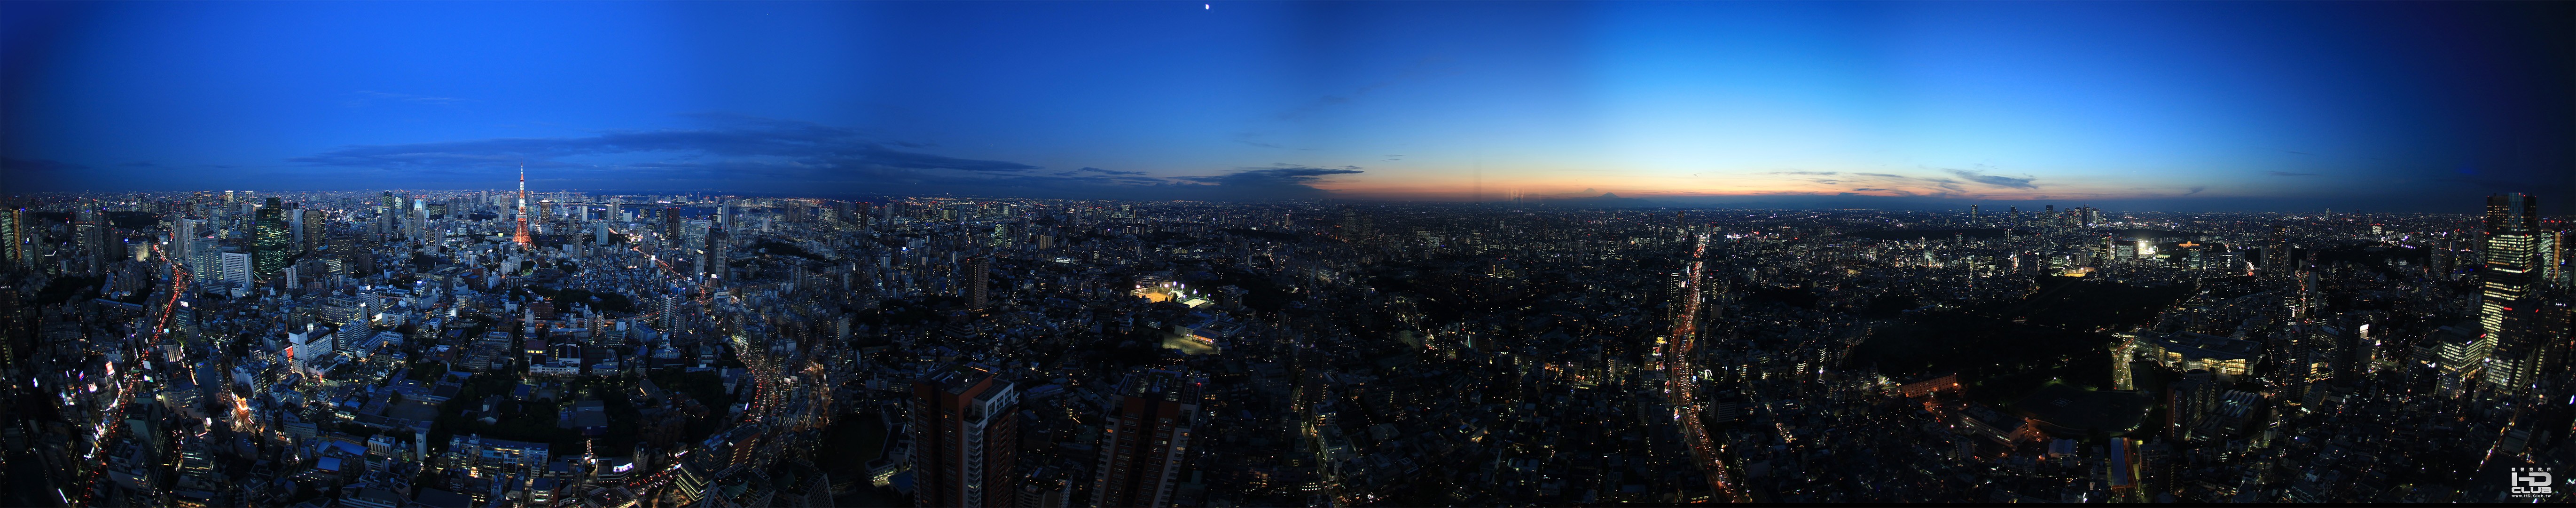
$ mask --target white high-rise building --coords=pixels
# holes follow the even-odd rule
[[[231,296],[236,298],[248,295],[253,283],[252,274],[252,259],[250,253],[228,251],[220,253],[221,279],[228,289]]]
[[[190,249],[193,245],[192,241],[197,235],[198,226],[204,221],[197,219],[180,218],[173,224],[168,249],[168,255],[184,263],[191,262],[192,258]]]
[[[221,260],[216,241],[211,238],[195,238],[187,240],[189,255],[185,258],[190,277],[201,290],[211,290],[221,282]]]

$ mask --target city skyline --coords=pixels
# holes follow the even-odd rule
[[[1825,504],[2576,504],[2576,29],[2576,2],[1208,2],[0,2],[0,507],[1497,507]]]
[[[0,152],[11,176],[0,192],[244,189],[315,190],[479,188],[503,180],[525,159],[534,190],[700,190],[716,194],[840,196],[937,195],[1110,199],[1429,201],[1547,200],[1615,195],[1649,201],[1568,201],[1690,207],[1951,209],[2089,205],[2110,210],[2443,212],[2462,199],[2499,192],[2571,195],[2576,82],[2562,4],[2192,4],[1176,3],[1059,4],[12,4],[0,49]]]
[[[2512,192],[2456,202],[2447,213],[2123,212],[2083,206],[1920,211],[1691,209],[1473,205],[1448,202],[1085,200],[922,196],[867,199],[475,190],[207,191],[0,195],[0,380],[0,499],[13,506],[1374,506],[1545,506],[1936,502],[2409,503],[2568,501],[2550,474],[2576,462],[2576,281],[2568,222],[2539,214],[2548,197]]]

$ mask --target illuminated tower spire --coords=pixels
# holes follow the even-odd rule
[[[517,204],[517,228],[513,240],[524,249],[533,249],[533,243],[528,228],[527,205],[527,194],[525,186],[525,172],[524,163],[522,163],[519,176]]]

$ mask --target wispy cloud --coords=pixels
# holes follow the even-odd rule
[[[456,98],[361,90],[352,93],[353,98],[343,102],[343,106],[354,107],[362,107],[370,104],[375,101],[387,101],[426,105],[443,106],[451,106],[468,102],[475,102],[471,99]]]
[[[1938,195],[1963,194],[1967,192],[1959,181],[1946,178],[1930,177],[1921,177],[1884,173],[1855,173],[1849,175],[1880,180],[1884,183],[1894,183],[1915,186],[1926,186],[1939,189],[1926,194]],[[1896,186],[1884,186],[1891,192],[1896,192],[1911,196],[1918,194]],[[1858,181],[1864,178],[1850,178]]]
[[[1247,138],[1240,137],[1234,140],[1235,142],[1251,146],[1266,148],[1283,149],[1288,148],[1278,144]]]
[[[1980,165],[1973,169],[1922,167],[1926,171],[1936,171],[1946,174],[1935,176],[1889,172],[1783,170],[1758,173],[1817,185],[1837,187],[1829,192],[1862,192],[1877,195],[1934,198],[2023,198],[2027,196],[2016,191],[2041,190],[2037,176],[1994,174],[1991,168]],[[1821,188],[1806,192],[1828,192]]]
[[[701,158],[778,158],[815,168],[933,170],[1004,173],[1034,171],[1040,167],[1014,162],[959,158],[896,150],[851,130],[804,122],[722,115],[698,115],[712,126],[699,129],[629,130],[607,131],[593,136],[565,138],[504,138],[391,145],[350,146],[310,156],[290,158],[289,162],[313,165],[408,170],[453,170],[514,164],[524,159],[532,164],[575,167],[561,158],[626,154],[660,154],[663,161],[627,165],[638,167],[681,167],[693,165],[685,161]]]
[[[297,165],[380,170],[373,178],[499,176],[523,161],[548,181],[589,187],[652,188],[718,187],[768,191],[914,192],[1028,196],[1160,196],[1212,199],[1258,199],[1317,196],[1328,192],[1308,185],[1325,176],[1361,172],[1355,167],[1336,169],[1292,166],[1240,169],[1222,175],[1157,178],[1142,172],[1085,167],[1058,171],[1020,162],[949,156],[903,149],[928,143],[902,143],[867,135],[855,130],[792,120],[713,114],[691,116],[704,125],[700,128],[604,131],[588,136],[544,138],[497,138],[388,145],[349,146],[287,160]]]
[[[1242,191],[1255,192],[1273,196],[1292,197],[1316,197],[1328,192],[1312,186],[1332,176],[1365,173],[1362,168],[1355,166],[1345,166],[1337,168],[1325,168],[1287,165],[1265,168],[1241,168],[1231,173],[1220,175],[1175,177],[1180,181],[1222,186]]]
[[[2013,177],[1985,174],[1981,172],[1958,169],[1948,169],[1943,170],[1964,179],[1981,184],[1999,187],[2035,190],[2039,187],[2031,183],[2037,178],[2031,176]]]
[[[2182,194],[2187,196],[2200,193],[2206,190],[2208,188],[2205,186],[2195,186],[2190,188],[2187,193]]]

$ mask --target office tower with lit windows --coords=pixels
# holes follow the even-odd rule
[[[716,224],[710,220],[702,219],[695,219],[684,222],[680,237],[684,245],[690,248],[703,248],[705,239],[711,230]]]
[[[1133,374],[1120,386],[1104,422],[1098,465],[1094,470],[1091,506],[1100,507],[1144,506],[1149,507],[1170,506],[1197,421],[1204,379],[1166,370],[1149,370]]]
[[[85,253],[85,263],[82,263],[82,273],[100,273],[101,260],[106,260],[106,243],[108,239],[105,228],[98,225],[98,212],[83,205],[80,213],[72,217],[72,237],[80,241],[80,253]]]
[[[2488,354],[2484,377],[2488,386],[2503,394],[2525,395],[2534,383],[2533,377],[2541,366],[2535,331],[2539,306],[2531,293],[2536,271],[2539,224],[2536,197],[2515,193],[2488,196],[2484,222],[2482,264],[2479,274],[2481,291],[2479,322]]]
[[[659,211],[657,217],[662,224],[659,229],[664,239],[664,245],[670,245],[683,237],[685,233],[681,210],[677,207],[665,207]]]
[[[969,508],[1008,506],[1016,497],[1016,482],[1018,392],[1010,381],[999,379],[991,371],[973,366],[949,365],[938,369],[912,383],[909,431],[915,446],[911,455],[915,505]]]
[[[2536,254],[2537,258],[2536,269],[2538,273],[2537,286],[2561,286],[2562,265],[2566,248],[2567,231],[2539,231],[2536,236]]]
[[[5,246],[0,246],[0,262],[5,262],[8,268],[23,268],[29,264],[29,257],[27,253],[25,232],[27,224],[28,211],[22,208],[0,210],[0,242],[5,242]]]
[[[394,214],[400,210],[395,206],[396,198],[389,192],[385,192],[376,202],[374,219],[369,230],[371,242],[381,243],[387,241],[394,231]]]
[[[284,212],[279,197],[269,197],[262,208],[257,211],[254,228],[254,269],[256,276],[263,277],[275,274],[282,270],[295,255],[288,226],[283,217]]]

